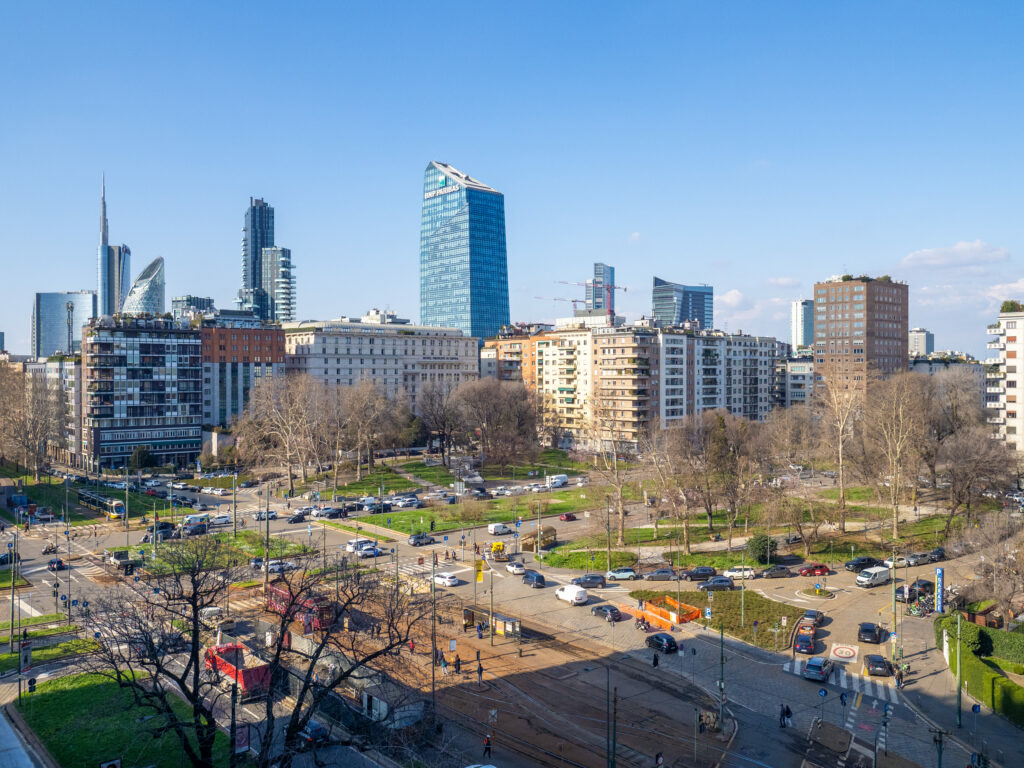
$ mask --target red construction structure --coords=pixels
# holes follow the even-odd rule
[[[330,628],[335,622],[335,613],[333,601],[323,596],[311,595],[300,598],[295,598],[288,583],[283,580],[268,583],[267,592],[267,609],[272,612],[303,623],[309,622],[312,629],[323,630]]]
[[[246,646],[238,643],[213,646],[207,649],[204,655],[207,670],[216,669],[230,679],[237,681],[239,690],[243,697],[255,696],[263,693],[269,688],[271,672],[268,664],[252,654]]]

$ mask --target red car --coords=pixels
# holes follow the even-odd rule
[[[819,563],[813,563],[799,569],[799,574],[802,576],[812,576],[827,575],[831,572],[827,565]]]
[[[559,516],[559,521],[573,521],[578,520],[574,513],[564,513]]]
[[[156,490],[152,488],[148,488],[144,493],[145,495],[150,496],[156,496]]]

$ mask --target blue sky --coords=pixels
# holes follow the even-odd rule
[[[715,286],[717,326],[788,338],[788,302],[811,295],[813,281],[844,272],[892,275],[911,284],[911,323],[933,329],[938,348],[958,348],[985,358],[985,330],[1002,298],[1024,298],[1022,259],[1021,6],[1015,3],[364,3],[5,3],[0,10],[0,226],[5,234],[0,325],[12,352],[28,352],[33,292],[94,288],[100,173],[106,171],[111,241],[131,246],[134,274],[156,255],[167,259],[168,294],[210,294],[226,307],[240,284],[241,218],[251,195],[275,205],[278,244],[293,248],[301,317],[323,319],[385,306],[414,319],[418,311],[418,238],[423,169],[432,158],[449,163],[506,193],[512,320],[544,320],[565,314],[569,305],[532,297],[583,296],[557,280],[585,280],[595,259],[617,267],[618,307],[630,318],[649,313],[651,276]]]

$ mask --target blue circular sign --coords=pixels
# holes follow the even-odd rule
[[[973,704],[972,707],[972,711],[975,715],[976,714],[980,712],[981,708],[979,704]]]
[[[816,583],[815,585],[815,589],[820,590],[821,588],[821,583]]]
[[[823,688],[819,689],[818,695],[823,698],[827,697],[828,691],[827,693],[827,689]]]

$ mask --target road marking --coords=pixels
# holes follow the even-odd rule
[[[860,706],[863,699],[863,695],[862,694],[858,692],[855,701],[854,708],[858,710]]]

